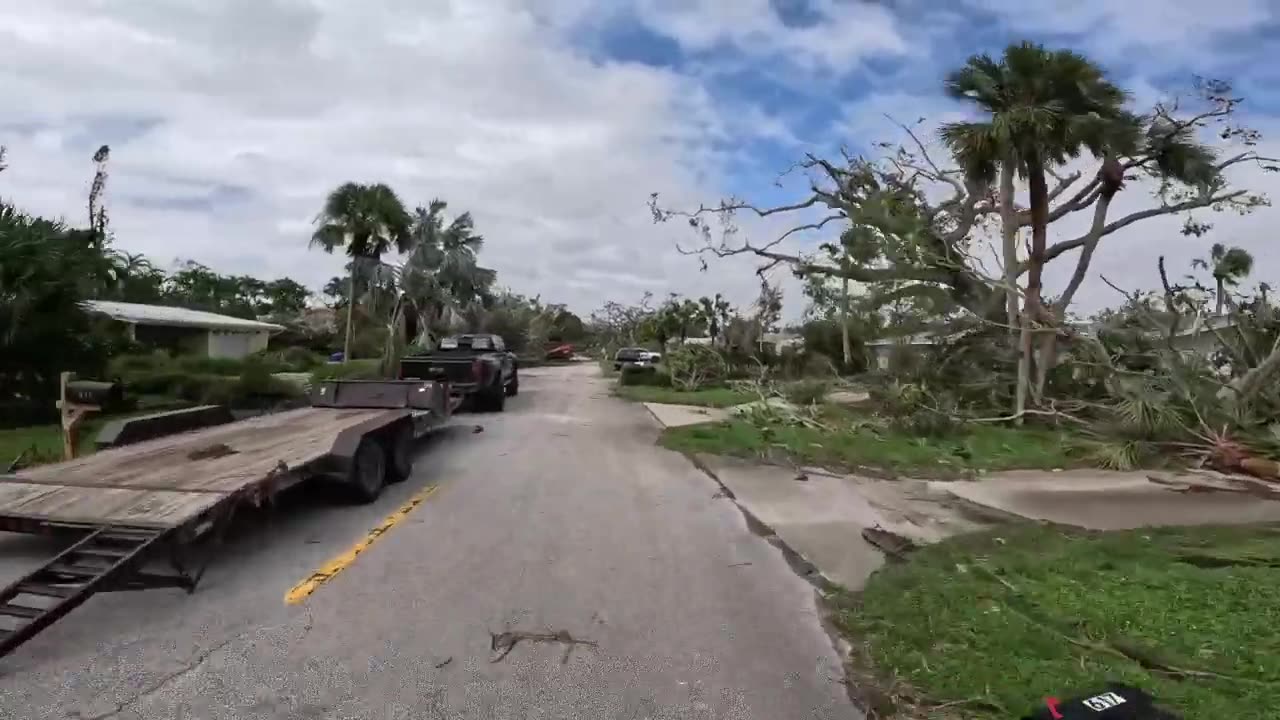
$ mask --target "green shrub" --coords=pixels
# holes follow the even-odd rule
[[[729,364],[724,354],[715,348],[704,345],[685,344],[668,353],[663,361],[671,380],[671,386],[679,390],[688,391],[723,385],[730,376]]]
[[[271,371],[265,363],[254,361],[250,361],[245,364],[239,376],[238,382],[241,390],[247,395],[273,395],[279,390],[275,385],[275,378],[271,376]]]
[[[244,405],[245,394],[241,392],[239,378],[216,375],[199,375],[190,377],[180,390],[180,396],[191,401],[211,405],[225,405],[234,407]]]
[[[120,355],[113,358],[109,361],[107,368],[108,375],[112,377],[122,376],[145,371],[157,371],[164,368],[169,368],[172,364],[172,359],[166,351],[157,350],[149,353]]]
[[[249,360],[262,364],[271,372],[310,372],[327,362],[325,357],[304,347],[289,347],[283,349],[263,351],[250,356]]]
[[[118,374],[112,377],[119,377],[125,386],[126,393],[157,395],[177,395],[177,389],[190,375],[181,371],[169,369],[147,370]]]
[[[672,387],[671,377],[665,370],[651,366],[647,367],[624,366],[619,377],[619,385],[624,386],[637,386]]]
[[[826,380],[816,379],[806,379],[791,384],[785,387],[784,394],[787,400],[796,405],[807,406],[821,403],[828,393],[829,385]]]
[[[217,358],[193,356],[179,356],[176,360],[176,367],[190,372],[214,375],[238,375],[242,370],[246,361],[242,359],[228,358]]]
[[[382,377],[380,369],[380,360],[376,359],[354,360],[344,363],[327,363],[312,371],[312,383],[328,380],[341,380],[378,379]]]
[[[117,356],[108,363],[108,371],[111,375],[126,378],[149,374],[154,375],[173,374],[220,375],[231,376],[238,375],[243,368],[245,361],[240,359],[226,358],[213,358],[191,355],[185,355],[174,357],[164,350],[157,350],[149,353]]]
[[[861,373],[866,370],[866,359],[865,346],[856,332],[851,333],[850,342],[851,356],[849,364],[843,362],[843,339],[839,320],[813,320],[805,323],[801,329],[805,354],[815,354],[828,358],[841,375]],[[823,371],[830,372],[824,368]]]
[[[937,438],[955,434],[960,428],[959,422],[951,416],[929,409],[918,409],[908,414],[890,419],[889,424],[890,429],[905,434],[926,437]]]

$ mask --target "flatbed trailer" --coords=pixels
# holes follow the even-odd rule
[[[322,383],[313,390],[311,406],[108,449],[77,459],[0,475],[0,531],[42,534],[79,533],[79,539],[41,567],[0,590],[0,656],[4,656],[98,592],[173,587],[193,592],[204,570],[192,568],[186,550],[193,542],[210,535],[218,540],[238,508],[267,505],[278,493],[317,476],[343,483],[357,500],[372,501],[386,483],[404,479],[412,470],[413,441],[449,418],[456,405],[446,384],[432,381],[336,381]],[[167,560],[168,572],[143,569],[158,559]]]

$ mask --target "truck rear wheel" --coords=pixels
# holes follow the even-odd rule
[[[518,395],[519,387],[519,381],[518,374],[513,373],[511,381],[505,386],[505,395],[509,397],[513,397]]]
[[[370,503],[377,499],[381,492],[386,478],[387,454],[383,444],[373,437],[365,436],[360,442],[352,461],[349,473],[348,485],[356,501],[362,503]]]
[[[388,435],[387,456],[387,472],[386,476],[388,482],[399,482],[408,478],[413,468],[413,445],[414,437],[413,428],[408,423],[402,423]]]

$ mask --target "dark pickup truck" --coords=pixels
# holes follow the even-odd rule
[[[427,380],[444,378],[448,381],[452,394],[470,398],[475,410],[503,412],[506,397],[518,395],[519,383],[516,355],[506,350],[504,340],[496,334],[463,334],[443,339],[435,352],[424,355],[404,357],[400,364],[400,378]]]

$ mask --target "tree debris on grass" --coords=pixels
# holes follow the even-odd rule
[[[863,539],[883,552],[891,559],[900,562],[905,560],[907,554],[917,549],[917,545],[910,539],[877,526],[872,528],[864,528],[861,533]]]

